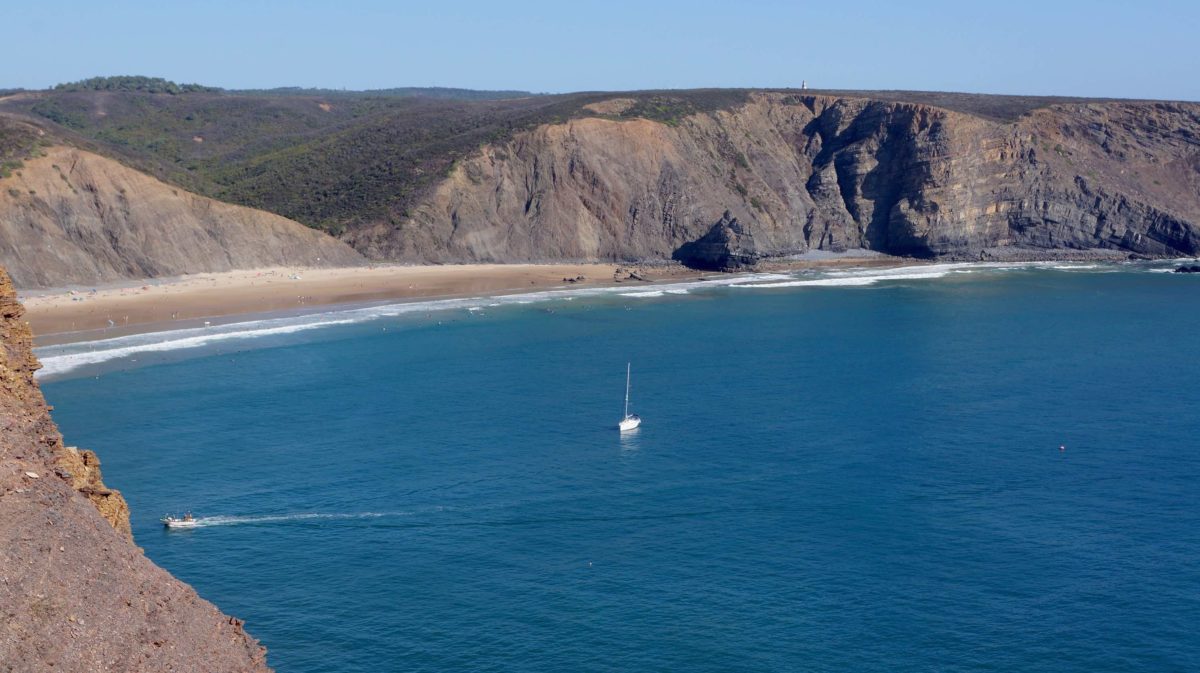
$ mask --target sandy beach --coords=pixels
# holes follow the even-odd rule
[[[409,266],[392,265],[346,268],[272,268],[191,275],[181,277],[117,283],[89,288],[68,288],[20,292],[20,298],[27,310],[26,317],[40,341],[71,341],[69,333],[80,333],[80,338],[95,338],[81,333],[107,328],[113,334],[164,328],[173,323],[342,303],[498,294],[563,287],[581,287],[627,283],[636,285],[655,280],[698,277],[704,274],[672,265],[635,270],[645,281],[629,278],[629,268],[613,264],[475,264],[465,265]]]
[[[623,285],[640,286],[659,281],[685,281],[721,275],[668,264],[640,266],[605,263],[560,263],[548,264],[381,265],[343,268],[278,267],[121,282],[95,286],[29,290],[18,293],[39,344],[81,341],[138,332],[156,331],[249,314],[296,310],[327,305],[388,300],[410,300],[504,294],[560,288]],[[779,271],[838,266],[899,266],[918,262],[883,255],[854,252],[846,254],[815,253],[792,259],[764,264],[759,271]]]

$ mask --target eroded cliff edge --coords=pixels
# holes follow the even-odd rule
[[[33,375],[39,366],[31,351],[31,335],[7,274],[0,268],[0,622],[0,671],[174,671],[178,672],[267,671],[264,649],[242,629],[242,621],[222,614],[192,589],[149,561],[134,544],[129,529],[128,509],[119,493],[103,485],[94,453],[66,448]]]
[[[914,103],[804,94],[760,93],[736,108],[691,115],[672,122],[620,118],[622,98],[594,108],[598,115],[540,127],[486,147],[463,161],[404,220],[361,226],[344,238],[370,257],[423,262],[666,259],[688,254],[685,246],[736,219],[740,234],[715,239],[745,243],[747,250],[725,250],[731,258],[862,248],[909,256],[975,259],[1097,249],[1152,256],[1179,256],[1200,253],[1200,105],[1191,103],[1107,102],[1050,105],[1005,121]],[[715,245],[691,246],[714,254]]]

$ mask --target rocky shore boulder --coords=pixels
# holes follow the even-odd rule
[[[704,236],[699,239],[680,246],[673,254],[673,259],[691,268],[718,271],[737,271],[754,267],[760,258],[753,234],[726,210],[720,220],[716,222]]]

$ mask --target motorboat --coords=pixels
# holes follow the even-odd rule
[[[192,528],[197,527],[198,522],[190,512],[181,517],[177,517],[169,515],[163,517],[160,521],[168,528]]]

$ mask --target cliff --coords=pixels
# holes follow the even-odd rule
[[[596,115],[542,126],[486,146],[461,162],[400,221],[372,222],[349,230],[343,238],[370,257],[421,262],[678,259],[700,266],[722,266],[721,261],[861,247],[901,255],[974,259],[996,256],[1052,256],[1057,251],[1099,249],[1152,256],[1179,256],[1200,253],[1200,104],[1125,102],[1072,102],[1032,108],[1011,119],[894,100],[792,93],[757,93],[743,105],[658,121],[621,115],[635,101],[624,97],[589,106]],[[721,232],[733,219],[739,224],[736,237]]]
[[[0,181],[0,263],[7,267],[15,283],[22,288],[48,287],[281,265],[341,266],[362,264],[362,257],[346,245],[325,234],[273,214],[212,200],[173,187],[107,158],[82,150],[58,146],[49,148],[43,156],[26,160],[21,167]]]
[[[144,557],[131,538],[127,506],[119,493],[104,486],[94,453],[65,447],[33,375],[39,366],[31,351],[31,336],[8,276],[0,268],[0,622],[0,671],[154,671],[199,672],[267,671],[264,649],[242,629],[242,622],[226,615]]]
[[[205,215],[221,206],[183,190],[262,209],[332,232],[369,258],[410,262],[678,260],[709,267],[819,249],[867,248],[893,254],[958,259],[1108,255],[1195,255],[1200,221],[1200,103],[890,91],[719,90],[565,93],[500,101],[437,101],[424,98],[388,99],[364,93],[292,95],[94,91],[28,92],[0,99],[0,169],[56,143],[97,165],[96,151],[145,173],[109,164],[94,173],[124,175],[120,184],[88,179],[64,158],[34,159],[0,182],[0,255],[22,285],[51,284],[73,273],[96,277],[130,277],[334,258],[264,236],[262,211],[241,212],[242,226]]]

